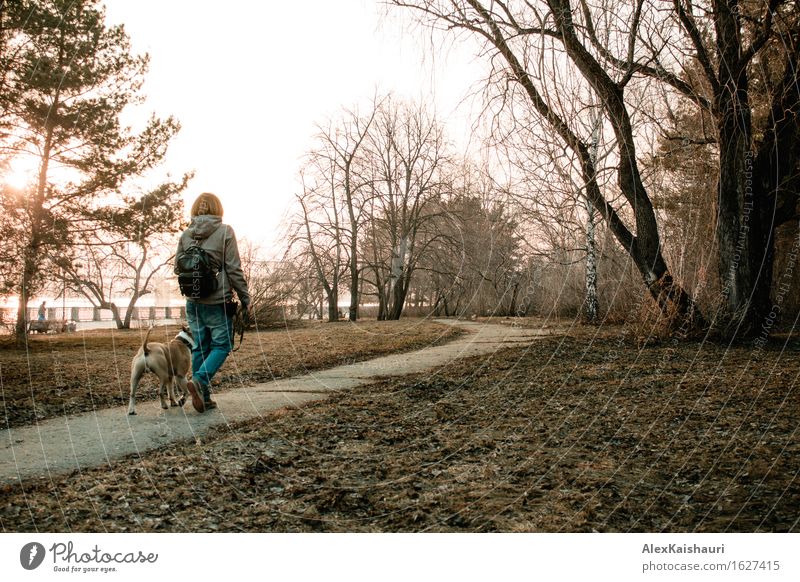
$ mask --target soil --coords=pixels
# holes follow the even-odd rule
[[[794,338],[760,347],[687,342],[636,343],[622,328],[579,328],[562,337],[545,337],[529,345],[452,363],[436,373],[385,380],[304,407],[214,431],[202,441],[183,442],[144,456],[59,478],[41,477],[4,490],[0,522],[3,531],[172,532],[591,532],[783,532],[800,530],[800,439],[798,434],[800,343]]]
[[[3,428],[32,424],[45,419],[128,404],[131,360],[143,341],[146,330],[93,330],[71,334],[29,336],[27,350],[19,350],[9,340],[0,345],[0,418],[6,419]],[[246,333],[242,342],[235,338],[236,348],[214,379],[213,390],[218,392],[372,358],[380,355],[417,349],[453,338],[461,333],[457,328],[424,320],[380,321],[351,323],[293,322],[281,328]],[[154,375],[146,374],[136,395],[139,402],[158,399],[158,385]],[[179,330],[178,326],[161,326],[152,331],[150,341],[169,342]]]

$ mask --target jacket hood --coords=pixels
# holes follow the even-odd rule
[[[218,216],[208,215],[200,215],[193,218],[186,232],[194,239],[207,239],[222,223],[222,218]]]

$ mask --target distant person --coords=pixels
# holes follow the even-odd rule
[[[45,321],[46,319],[46,301],[43,301],[39,307],[38,310],[38,321]]]
[[[195,409],[200,412],[218,407],[211,397],[211,382],[231,351],[233,343],[233,319],[236,313],[231,310],[234,290],[244,312],[250,309],[250,297],[247,283],[242,270],[237,242],[233,228],[222,222],[223,208],[218,196],[210,193],[201,193],[191,207],[191,223],[179,238],[175,263],[175,273],[179,278],[182,293],[187,297],[186,309],[187,319],[195,344],[192,350],[192,379],[187,385]],[[213,275],[211,284],[200,278],[203,270],[197,256],[208,259]],[[193,257],[196,266],[187,273],[186,264],[187,257]],[[192,284],[192,276],[196,277]]]

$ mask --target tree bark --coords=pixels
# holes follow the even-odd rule
[[[354,322],[358,320],[358,310],[360,299],[360,275],[358,265],[358,225],[353,206],[352,194],[350,191],[349,176],[346,185],[348,211],[350,222],[350,255],[349,259],[350,285],[350,301],[348,313],[348,317],[349,321]]]
[[[513,284],[512,293],[511,297],[508,311],[507,315],[512,317],[516,314],[517,310],[517,301],[519,290],[520,283],[519,279],[515,277]]]
[[[778,87],[772,104],[764,137],[753,161],[751,184],[755,203],[753,213],[757,228],[751,232],[751,244],[762,252],[753,255],[754,262],[750,269],[761,268],[759,275],[755,282],[752,297],[752,313],[755,318],[748,327],[752,334],[760,331],[764,321],[775,308],[780,312],[780,305],[773,305],[771,294],[772,289],[777,228],[789,221],[800,219],[798,205],[800,201],[800,70],[800,30],[793,38],[794,51],[788,55],[782,82]],[[744,180],[748,185],[748,177],[745,173]]]
[[[718,72],[719,88],[714,98],[718,130],[719,157],[718,202],[716,225],[716,234],[719,256],[719,269],[725,306],[734,326],[744,324],[745,328],[751,327],[763,309],[763,296],[756,302],[755,291],[759,279],[766,281],[766,273],[760,267],[763,248],[757,243],[761,236],[761,222],[754,197],[753,182],[752,126],[746,66],[741,60],[740,25],[735,13],[737,1],[715,0],[714,5],[717,51],[719,56]]]
[[[586,251],[585,280],[586,294],[584,308],[584,316],[587,323],[596,323],[599,309],[597,291],[597,269],[595,233],[596,229],[595,218],[595,208],[586,196],[582,196],[587,213],[586,222]],[[600,114],[596,114],[593,125],[592,139],[590,153],[592,162],[596,168],[601,118]]]
[[[586,230],[586,245],[585,284],[586,292],[584,308],[584,316],[587,323],[593,323],[597,320],[599,308],[598,304],[597,287],[597,271],[596,252],[595,229],[595,209],[587,199],[584,199],[586,206],[587,213]]]
[[[407,275],[402,275],[395,283],[392,290],[392,303],[388,313],[387,319],[392,320],[399,320],[402,315],[409,287],[408,283],[409,279]]]
[[[126,318],[125,318],[128,323],[126,328],[124,324],[120,315],[119,307],[115,303],[111,302],[112,303],[106,303],[100,308],[109,309],[112,313],[112,317],[118,329],[129,329],[130,325],[131,309],[126,314]]]
[[[22,264],[17,320],[15,328],[15,337],[17,345],[23,343],[27,333],[27,304],[32,294],[34,277],[38,274],[41,261],[41,248],[44,236],[43,227],[43,216],[47,189],[50,158],[53,145],[54,124],[48,122],[42,154],[35,196],[30,211],[30,234],[29,243],[23,251]],[[55,113],[58,109],[60,93],[57,89],[54,98],[52,109]]]

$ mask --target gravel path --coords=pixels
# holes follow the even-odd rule
[[[143,455],[149,450],[164,446],[173,441],[185,439],[201,439],[210,428],[250,419],[281,408],[294,407],[325,398],[329,393],[349,389],[372,382],[377,378],[437,370],[460,358],[491,353],[500,349],[529,342],[554,331],[464,321],[442,320],[442,323],[460,326],[471,332],[447,344],[427,348],[414,352],[388,356],[300,376],[247,387],[215,395],[219,408],[202,414],[196,413],[189,402],[182,408],[161,409],[158,401],[139,403],[136,416],[127,416],[126,407],[104,409],[91,413],[43,421],[36,425],[0,431],[0,486],[12,484],[31,477],[47,477],[111,463],[130,454]]]

